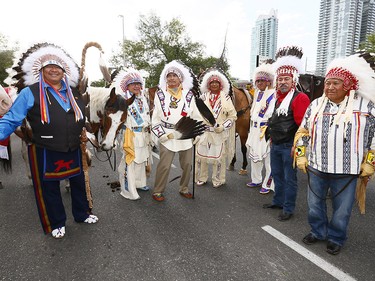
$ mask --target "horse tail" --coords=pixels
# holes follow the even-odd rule
[[[82,51],[81,66],[79,74],[79,90],[81,94],[85,93],[86,89],[87,89],[88,79],[85,72],[86,56],[87,50],[91,47],[96,47],[100,52],[99,66],[103,76],[106,82],[111,83],[112,81],[110,72],[104,61],[101,55],[105,53],[104,52],[100,44],[96,42],[90,42],[86,43]]]

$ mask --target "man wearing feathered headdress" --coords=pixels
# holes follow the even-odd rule
[[[147,100],[142,91],[144,87],[144,81],[140,72],[134,69],[128,69],[125,71],[121,71],[114,79],[116,89],[116,93],[123,95],[125,99],[129,99],[135,94],[134,101],[127,107],[127,116],[124,125],[125,126],[123,147],[124,153],[118,168],[121,190],[120,194],[124,197],[131,200],[136,200],[140,198],[137,190],[149,191],[149,188],[146,184],[146,168],[151,164],[150,125],[150,112]]]
[[[365,212],[365,189],[368,178],[374,174],[375,156],[375,140],[374,136],[375,126],[375,99],[373,95],[375,87],[374,57],[367,53],[359,52],[346,58],[333,59],[327,69],[323,96],[313,101],[308,108],[295,138],[296,148],[296,166],[309,175],[308,204],[308,219],[311,229],[310,233],[303,238],[303,243],[311,244],[328,239],[327,252],[334,255],[339,253],[347,238],[347,229],[357,190],[357,198],[361,213]],[[332,202],[332,218],[328,220],[326,201],[329,189]],[[358,176],[360,179],[356,190]]]
[[[297,194],[297,172],[293,165],[293,160],[291,156],[291,152],[294,136],[301,122],[310,101],[307,95],[296,90],[299,74],[304,74],[303,67],[301,58],[304,53],[297,47],[296,46],[281,48],[276,55],[276,61],[273,65],[276,75],[276,96],[272,104],[273,110],[268,124],[267,133],[271,140],[271,169],[275,187],[275,192],[273,198],[272,203],[263,205],[263,208],[280,209],[283,211],[278,215],[278,220],[283,221],[289,220],[294,213]]]
[[[75,221],[87,223],[96,223],[98,220],[97,216],[91,214],[88,198],[92,198],[86,189],[84,172],[83,172],[80,146],[84,123],[84,105],[80,95],[75,88],[78,83],[78,67],[71,57],[62,49],[52,44],[42,43],[33,46],[23,54],[19,62],[13,69],[16,73],[12,77],[17,80],[15,86],[21,91],[8,113],[0,121],[0,140],[8,137],[22,122],[26,118],[32,129],[31,143],[28,147],[29,159],[37,205],[41,223],[45,233],[51,233],[54,238],[62,238],[65,234],[65,227],[66,215],[60,192],[60,179],[70,179],[72,202],[72,210]]]
[[[206,131],[199,138],[197,142],[196,157],[196,173],[197,185],[203,185],[207,183],[208,177],[208,163],[212,163],[212,184],[215,189],[226,183],[226,158],[232,159],[234,155],[234,145],[235,135],[234,137],[235,122],[237,118],[237,113],[232,102],[230,97],[231,85],[229,80],[224,73],[216,69],[208,69],[203,75],[200,88],[202,94],[201,98],[213,114],[216,124],[213,126],[206,122]]]
[[[246,143],[249,148],[249,157],[251,160],[251,181],[246,185],[249,187],[260,187],[260,194],[266,194],[270,192],[270,190],[274,190],[274,185],[271,173],[270,158],[270,141],[263,136],[268,125],[268,119],[271,115],[272,111],[268,109],[274,98],[274,91],[273,87],[274,77],[274,71],[271,63],[264,63],[255,69],[254,79],[256,88],[251,109],[251,114],[250,129]],[[262,174],[263,167],[265,167],[265,177],[263,181]]]
[[[197,91],[198,84],[195,76],[189,68],[177,60],[175,60],[165,65],[160,77],[159,83],[159,87],[155,94],[154,109],[152,116],[152,131],[155,135],[159,143],[160,159],[156,169],[155,185],[153,191],[153,199],[159,202],[165,200],[164,193],[166,187],[171,166],[175,153],[178,152],[182,174],[180,182],[180,194],[184,197],[189,199],[194,197],[188,188],[192,163],[193,138],[180,139],[180,134],[176,129],[176,124],[184,117],[190,117],[196,120],[201,120],[202,118],[197,107],[193,90]]]

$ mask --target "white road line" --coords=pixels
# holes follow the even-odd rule
[[[152,155],[156,158],[160,160],[160,158],[158,154],[154,152],[152,152]],[[171,164],[172,169],[173,168],[178,168],[173,164]]]
[[[341,281],[355,281],[356,279],[347,274],[325,260],[300,245],[269,225],[266,225],[261,228],[277,239],[307,259],[337,279]]]

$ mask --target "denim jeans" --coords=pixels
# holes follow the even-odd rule
[[[357,175],[337,174],[324,173],[310,167],[309,166],[308,176],[309,174],[308,204],[309,209],[308,214],[308,221],[311,227],[311,233],[317,238],[323,240],[329,239],[328,240],[342,246],[347,238],[347,229],[354,201],[357,181]],[[328,191],[330,188],[330,196],[332,199],[332,217],[330,221],[328,220],[326,198]]]
[[[293,144],[292,143],[275,144],[271,144],[271,169],[274,181],[275,187],[275,191],[273,199],[272,204],[284,207],[283,208],[283,212],[287,214],[293,214],[295,209],[295,205],[297,194],[297,170],[293,166],[293,160],[291,156],[291,149]]]

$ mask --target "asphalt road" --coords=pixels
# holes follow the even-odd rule
[[[375,280],[375,265],[373,260],[375,239],[374,233],[375,201],[374,181],[370,181],[367,194],[366,215],[360,215],[357,208],[354,209],[349,227],[349,239],[339,255],[333,256],[325,252],[326,244],[322,242],[311,246],[304,245],[301,240],[309,231],[306,206],[306,176],[299,173],[299,189],[296,212],[293,218],[286,222],[280,222],[276,219],[279,211],[262,209],[262,204],[271,202],[272,194],[260,195],[258,190],[245,187],[250,176],[239,176],[236,171],[227,172],[227,184],[215,190],[210,184],[195,189],[195,199],[191,200],[181,197],[178,192],[178,180],[171,182],[165,194],[167,200],[160,203],[153,200],[150,192],[142,192],[140,201],[130,201],[121,197],[118,190],[114,190],[107,184],[118,179],[108,162],[102,162],[107,155],[101,152],[93,161],[93,166],[90,171],[95,214],[99,216],[99,222],[93,226],[74,222],[71,213],[70,196],[62,185],[61,189],[67,213],[66,236],[58,241],[49,235],[44,235],[38,219],[31,182],[27,177],[20,153],[20,141],[12,136],[14,164],[12,175],[0,174],[4,188],[0,190],[0,280],[167,280],[354,280]],[[181,173],[178,168],[171,171],[170,180]],[[153,186],[156,158],[149,182]],[[177,156],[174,163],[178,167]],[[241,166],[237,161],[237,170]]]

